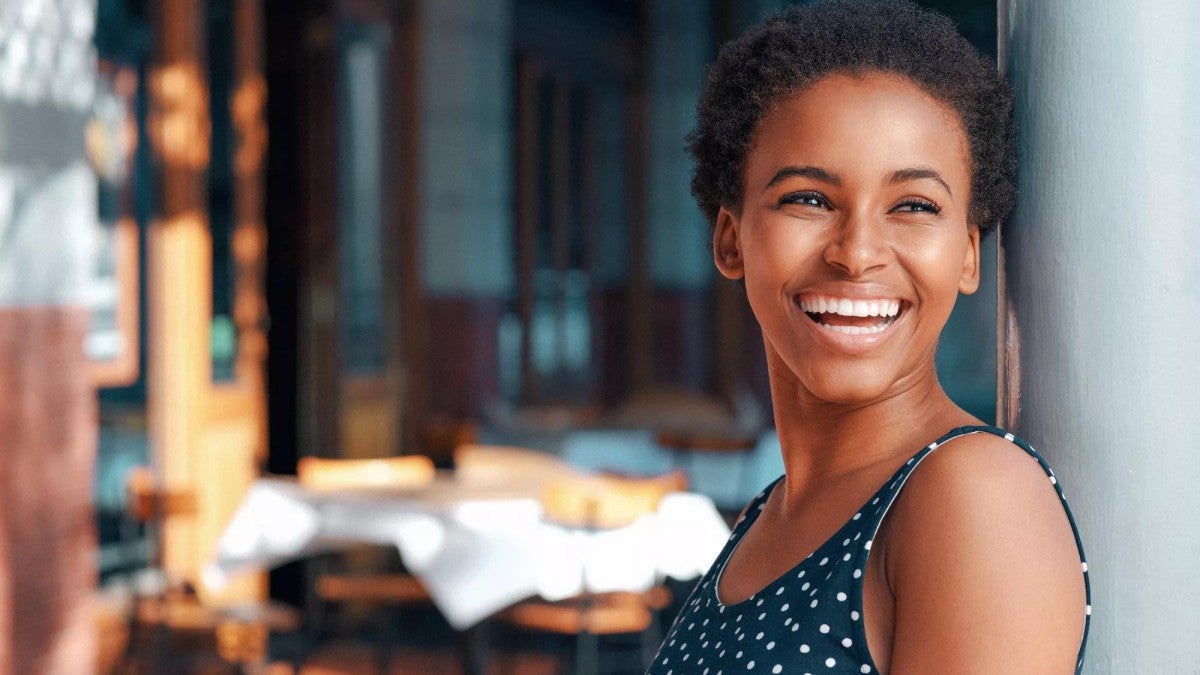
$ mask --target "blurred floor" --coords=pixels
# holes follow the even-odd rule
[[[299,675],[370,675],[379,672],[378,648],[371,643],[352,641],[334,641],[321,646],[304,660],[299,670]],[[137,655],[127,668],[117,671],[121,675],[226,675],[236,672],[230,664],[206,650],[175,650],[157,667],[151,667],[144,655]],[[458,675],[464,672],[456,649],[441,647],[402,647],[394,650],[388,662],[388,675],[414,674],[435,674]],[[555,655],[536,650],[516,651],[498,651],[491,655],[487,675],[553,675],[566,671],[569,665],[565,660]],[[270,675],[291,675],[296,672],[293,666],[283,661],[276,661],[265,672]]]
[[[117,654],[125,649],[123,630],[115,626],[102,637],[102,649],[108,650],[108,658],[101,658],[103,675],[226,675],[237,673],[236,666],[219,658],[211,635],[199,633],[180,633],[172,636],[156,656],[150,639],[140,639],[130,659],[121,668],[113,665]],[[372,675],[380,672],[380,649],[378,641],[362,633],[326,640],[313,647],[311,636],[302,632],[273,637],[271,643],[271,666],[259,672],[269,675],[360,675]],[[487,675],[554,675],[572,671],[573,639],[562,636],[517,632],[492,623],[487,634]],[[402,639],[393,645],[387,660],[387,674],[433,674],[459,675],[464,673],[460,641],[452,634],[427,636],[419,643],[409,643]],[[601,639],[600,673],[642,673],[635,636],[615,636]]]
[[[337,642],[323,647],[305,662],[299,675],[354,675],[377,672],[377,652],[373,646],[363,643]],[[463,672],[457,653],[452,649],[406,647],[396,650],[389,662],[389,675],[437,673],[451,675],[457,675]],[[567,664],[556,656],[536,651],[498,652],[493,654],[487,671],[489,675],[552,675],[563,672]]]

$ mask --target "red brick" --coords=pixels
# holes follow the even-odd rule
[[[91,493],[97,431],[95,394],[90,382],[82,342],[88,323],[87,312],[72,307],[0,308],[0,606],[0,671],[27,674],[91,673],[96,642],[88,602],[96,583],[96,540]]]

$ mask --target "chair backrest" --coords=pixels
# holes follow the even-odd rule
[[[420,455],[403,456],[373,459],[334,459],[311,457],[302,457],[297,466],[297,475],[300,483],[307,487],[320,490],[331,490],[351,488],[408,488],[428,485],[434,480],[436,473],[433,463],[428,457]]]
[[[528,448],[468,443],[459,446],[455,452],[456,479],[462,484],[477,485],[526,483],[539,484],[564,477],[577,475],[575,470],[561,458],[548,453]]]
[[[170,490],[163,488],[150,466],[137,466],[130,470],[126,478],[126,512],[133,521],[144,524],[153,522],[168,516],[194,515],[196,506],[194,493],[185,489]]]
[[[148,560],[150,574],[147,578],[154,587],[160,584],[167,590],[181,580],[168,578],[162,564],[161,530],[165,519],[169,517],[192,517],[197,513],[195,492],[187,488],[165,488],[151,467],[143,465],[132,468],[126,476],[125,487],[126,494],[125,517],[134,523],[143,526],[149,553]]]
[[[691,431],[678,429],[672,430],[668,429],[657,432],[654,439],[658,445],[669,450],[715,454],[730,454],[749,453],[756,448],[758,441],[758,434],[731,429],[729,430]]]
[[[656,512],[663,497],[669,493],[687,490],[687,476],[679,470],[648,478],[632,478],[609,475],[560,478],[549,482],[542,493],[543,512],[547,520],[576,527],[610,529],[629,525],[642,516]]]
[[[479,437],[479,428],[477,423],[471,420],[457,419],[443,415],[433,415],[423,427],[421,441],[423,454],[429,455],[438,468],[454,468],[455,454],[461,446],[477,442]]]

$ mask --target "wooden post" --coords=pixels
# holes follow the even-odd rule
[[[420,163],[420,24],[416,1],[393,3],[391,18],[393,40],[389,52],[389,89],[385,200],[387,217],[384,235],[387,283],[386,324],[388,338],[387,361],[388,384],[400,415],[399,432],[395,433],[393,455],[427,450],[420,445],[428,422],[430,381],[427,365],[428,347],[425,341],[426,312],[422,265]]]
[[[299,420],[298,440],[301,455],[336,456],[340,440],[341,393],[337,300],[339,255],[336,168],[337,67],[333,3],[325,0],[311,10],[303,27],[304,42],[297,51],[304,64],[303,83],[297,113],[301,118],[302,187],[297,196],[302,202],[303,221],[300,225],[304,242],[301,252],[298,340]]]
[[[265,324],[267,317],[264,293],[266,247],[264,166],[268,137],[265,115],[267,87],[263,69],[261,0],[236,0],[234,16],[235,40],[235,86],[231,106],[237,145],[234,157],[235,189],[235,225],[233,246],[236,268],[234,318],[238,333],[237,381],[252,389],[265,401],[264,374],[263,368],[267,347]],[[265,452],[265,427],[260,452]],[[265,420],[265,406],[261,414]]]
[[[156,53],[150,81],[150,137],[161,166],[160,213],[149,229],[147,270],[149,335],[148,380],[148,429],[157,464],[167,489],[191,489],[211,380],[209,333],[211,310],[211,242],[207,217],[207,185],[205,177],[210,151],[210,129],[208,81],[204,65],[206,15],[203,0],[164,0],[155,15]],[[172,517],[165,520],[162,534],[163,564],[171,575],[186,576],[197,557],[194,524],[187,518]]]
[[[263,110],[267,96],[261,70],[261,21],[256,0],[234,0],[234,91],[228,109],[210,110],[206,28],[208,17],[204,0],[167,0],[157,6],[155,21],[157,51],[150,81],[150,137],[161,167],[160,210],[148,236],[147,281],[149,303],[148,430],[165,489],[193,495],[196,507],[192,513],[165,515],[161,541],[164,570],[175,580],[197,581],[202,567],[212,555],[218,536],[256,474],[266,446],[266,412],[263,364],[266,355],[264,283],[265,241],[262,174],[266,137]],[[214,384],[209,334],[212,317],[213,252],[208,210],[208,179],[212,115],[231,115],[236,134],[234,255],[236,275],[234,314],[239,340],[234,381]],[[262,578],[247,577],[219,593],[226,599],[255,597],[263,594]]]

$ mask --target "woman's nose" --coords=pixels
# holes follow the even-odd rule
[[[859,214],[848,214],[831,233],[831,238],[824,251],[824,258],[827,263],[852,277],[859,277],[871,271],[886,265],[888,248],[879,223],[871,217]]]

